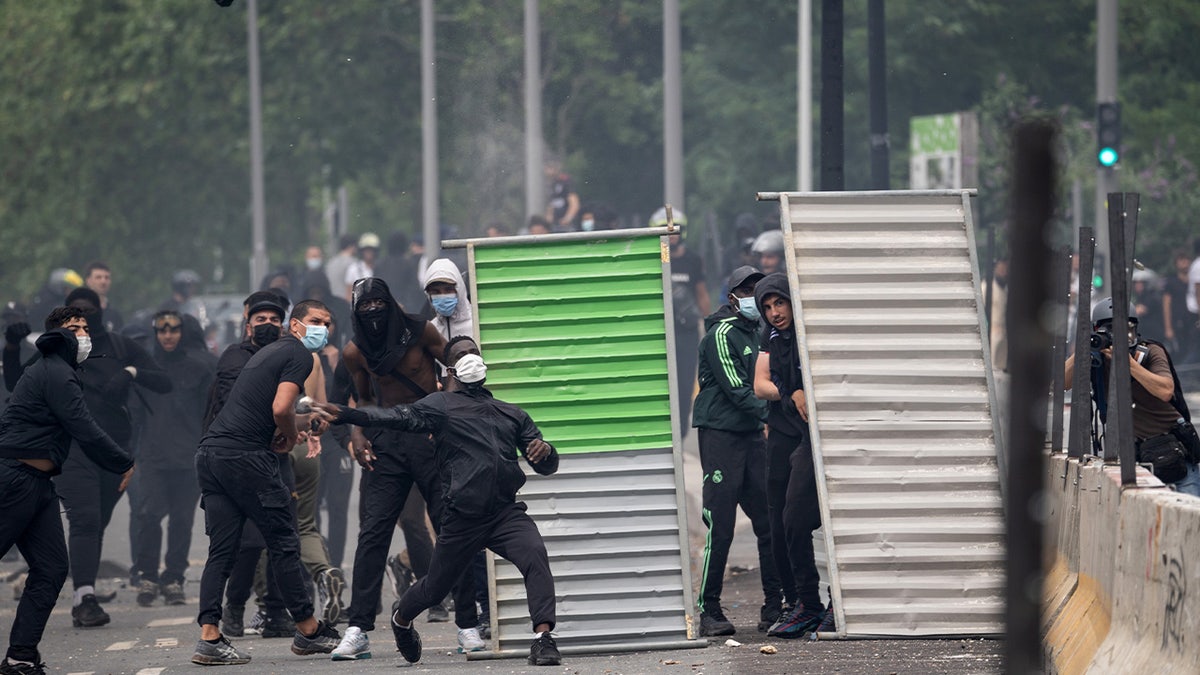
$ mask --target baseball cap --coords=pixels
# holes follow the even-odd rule
[[[747,284],[754,284],[765,276],[763,273],[753,266],[746,265],[736,268],[731,274],[728,281],[728,288],[732,290]]]
[[[361,235],[358,241],[358,248],[369,248],[380,249],[380,238],[376,234],[368,232]]]

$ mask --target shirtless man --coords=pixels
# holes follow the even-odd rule
[[[367,632],[373,630],[392,531],[414,483],[427,502],[436,529],[440,520],[442,508],[441,488],[436,469],[433,443],[428,433],[411,433],[375,428],[366,431],[356,427],[351,430],[351,454],[363,469],[360,488],[360,529],[352,579],[349,625],[341,644],[333,652],[333,660],[351,660],[371,658]],[[384,281],[370,276],[353,283],[353,337],[343,349],[342,359],[355,385],[357,404],[385,407],[412,403],[437,390],[437,359],[442,357],[447,343],[431,323],[403,312]],[[464,602],[456,602],[456,621],[460,628],[476,627],[472,588]]]

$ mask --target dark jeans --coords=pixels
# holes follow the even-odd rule
[[[73,441],[70,454],[62,467],[62,473],[54,479],[56,490],[65,508],[68,522],[68,537],[71,578],[76,589],[95,584],[101,557],[104,531],[110,520],[114,509],[122,494],[118,489],[123,476],[105,471],[89,459]]]
[[[196,458],[197,475],[201,490],[201,505],[205,512],[206,534],[210,537],[209,554],[201,579],[198,624],[218,624],[221,617],[221,598],[241,542],[244,523],[249,520],[255,523],[265,540],[270,566],[274,571],[284,605],[297,622],[313,616],[312,601],[306,589],[306,575],[300,563],[300,547],[291,495],[280,474],[280,463],[272,452],[260,449],[230,450],[201,447]]]
[[[68,556],[59,510],[59,499],[49,475],[13,460],[0,460],[0,514],[0,556],[6,554],[15,543],[29,566],[29,572],[12,625],[7,656],[15,660],[39,662],[38,646],[42,638],[46,624],[68,575]]]
[[[352,595],[348,625],[367,631],[374,630],[375,609],[380,605],[381,590],[387,556],[396,524],[412,487],[416,485],[429,505],[435,528],[442,516],[441,487],[434,460],[432,440],[425,434],[419,434],[369,429],[368,434],[377,456],[373,471],[363,470],[360,481],[360,529],[351,584]],[[475,627],[477,620],[473,599],[473,584],[468,580],[459,584],[455,596],[456,623],[460,628]],[[435,602],[439,602],[451,588],[447,587]]]
[[[410,621],[426,609],[438,603],[462,577],[468,576],[477,553],[486,547],[516,565],[524,579],[532,627],[545,623],[553,629],[556,619],[554,582],[543,540],[534,522],[525,512],[524,503],[515,503],[489,517],[471,520],[450,512],[443,520],[434,550],[430,573],[411,587],[400,600],[399,615],[404,622]],[[468,626],[458,623],[460,628],[475,627],[474,621]]]
[[[348,509],[353,481],[353,470],[354,462],[347,452],[328,433],[321,436],[322,446],[319,491],[319,499],[323,501],[327,512],[324,522],[326,534],[325,541],[332,567],[341,568],[346,547],[349,513]]]
[[[768,437],[767,499],[775,560],[787,600],[791,602],[799,601],[809,608],[820,611],[819,574],[816,568],[812,532],[821,526],[819,503],[810,442],[807,436],[799,437],[772,430]]]
[[[137,525],[138,554],[135,560],[135,568],[140,571],[142,579],[165,584],[184,582],[199,490],[194,469],[146,468],[140,466],[135,473],[140,473],[139,486],[139,510],[133,515]],[[159,563],[162,552],[162,521],[165,516],[168,522],[165,567],[160,580]]]
[[[757,542],[761,581],[765,602],[777,606],[782,599],[781,584],[773,552],[767,504],[766,467],[766,447],[762,432],[731,432],[701,427],[698,431],[699,451],[704,477],[702,491],[703,519],[709,530],[706,544],[698,608],[703,612],[708,608],[719,609],[728,554],[734,535],[737,509],[739,505],[750,519]]]

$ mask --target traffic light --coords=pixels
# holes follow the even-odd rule
[[[1092,279],[1094,290],[1105,290],[1105,278],[1107,271],[1107,262],[1105,256],[1101,254],[1095,254]]]
[[[1120,160],[1120,107],[1117,102],[1099,103],[1097,110],[1097,130],[1098,152],[1097,157],[1099,165],[1106,168],[1114,167]]]

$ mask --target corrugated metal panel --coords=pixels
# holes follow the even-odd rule
[[[790,193],[780,195],[798,326],[800,332],[818,465],[831,578],[843,635],[996,635],[1003,630],[1004,536],[989,358],[983,334],[968,196],[964,193]]]
[[[591,241],[563,241],[551,236],[542,241],[503,245],[489,242],[471,246],[470,257],[481,348],[489,364],[488,383],[498,397],[524,407],[563,456],[558,474],[545,478],[532,473],[521,494],[546,541],[558,597],[556,635],[560,645],[577,647],[686,641],[691,595],[682,486],[682,463],[673,434],[669,325],[664,321],[669,296],[668,267],[659,236]],[[526,650],[532,635],[523,581],[516,567],[491,555],[493,646],[499,650]]]

